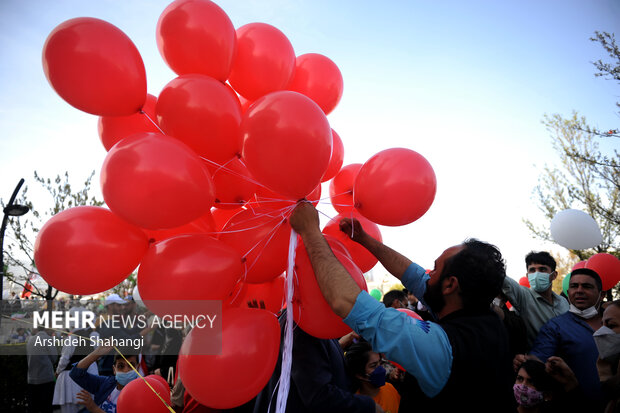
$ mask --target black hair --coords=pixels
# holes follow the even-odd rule
[[[366,375],[366,365],[370,358],[370,354],[373,350],[369,342],[361,341],[351,345],[345,354],[345,363],[346,371],[354,386],[356,391],[359,386],[359,380],[356,375]]]
[[[403,291],[399,290],[389,290],[383,297],[383,302],[386,308],[387,307],[391,307],[393,302],[396,300],[407,301],[407,297],[405,293]]]
[[[538,391],[543,392],[554,393],[560,390],[559,383],[550,376],[546,371],[545,364],[538,360],[530,359],[521,364],[520,368],[524,369],[530,377],[530,379],[533,385]]]
[[[532,263],[536,263],[545,265],[551,268],[552,272],[556,270],[556,265],[557,265],[555,260],[548,252],[544,251],[537,252],[533,251],[527,254],[525,258],[526,268],[530,266]]]
[[[578,268],[580,269],[576,269],[571,272],[570,277],[572,278],[573,275],[585,275],[589,276],[594,279],[599,291],[602,291],[602,281],[598,273],[591,269],[587,268]]]
[[[455,276],[459,282],[460,292],[464,308],[478,311],[488,309],[493,299],[501,292],[501,288],[506,275],[505,264],[500,251],[496,246],[474,239],[468,239],[463,242],[463,249],[448,259],[441,276],[440,281],[450,276]]]
[[[113,365],[116,365],[117,360],[122,360],[127,359],[133,366],[133,367],[137,369],[138,367],[139,358],[138,354],[124,354],[125,357],[117,353],[116,355],[115,353]],[[129,360],[131,358],[135,358],[135,363],[134,363]]]

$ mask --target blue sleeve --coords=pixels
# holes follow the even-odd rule
[[[555,324],[552,319],[543,325],[540,330],[529,354],[533,355],[539,358],[542,362],[546,362],[549,357],[556,355],[559,342],[559,335]]]
[[[72,380],[79,385],[79,386],[93,394],[97,394],[110,376],[99,376],[91,374],[85,369],[78,368],[77,365],[74,365],[69,374]]]
[[[446,333],[438,324],[415,319],[393,308],[386,308],[363,290],[358,296],[352,310],[343,321],[370,343],[375,351],[386,354],[387,358],[400,364],[417,379],[421,389],[428,397],[433,397],[439,393],[447,382],[450,375],[452,363],[452,349]]]
[[[425,269],[417,264],[412,263],[401,277],[401,281],[407,290],[411,292],[420,300],[426,305],[426,304],[423,300],[424,293],[426,292],[426,286],[427,282],[430,278]]]

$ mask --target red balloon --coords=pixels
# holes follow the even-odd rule
[[[351,328],[346,325],[339,316],[334,313],[329,305],[325,300],[318,285],[308,256],[303,243],[300,243],[296,251],[295,265],[297,277],[294,287],[294,295],[292,300],[294,320],[302,330],[315,337],[325,339],[338,338],[351,332]],[[362,290],[367,290],[366,282],[361,271],[349,258],[337,249],[333,249],[334,254]]]
[[[235,157],[221,167],[213,169],[212,178],[215,185],[216,194],[215,207],[223,209],[236,209],[243,206],[254,196],[257,186],[254,182],[252,177],[244,163],[239,158]]]
[[[584,260],[577,263],[572,267],[571,272],[576,269],[583,268],[587,267],[586,266],[587,260]]]
[[[530,288],[530,285],[529,280],[527,276],[524,276],[519,279],[519,285],[529,288]]]
[[[232,308],[222,310],[222,352],[216,355],[207,355],[200,351],[214,339],[208,329],[194,328],[186,338],[181,349],[178,362],[180,377],[186,389],[198,402],[212,408],[225,409],[241,405],[250,400],[260,392],[267,383],[273,372],[278,358],[280,341],[280,328],[276,317],[267,310]]]
[[[417,320],[423,320],[417,313],[409,309],[403,308],[398,308],[396,310],[404,313],[413,318]],[[405,370],[401,368],[403,367],[400,368],[403,370]]]
[[[122,220],[107,209],[91,206],[79,206],[60,212],[46,222],[39,232],[34,245],[34,258],[37,269],[46,282],[58,290],[71,294],[93,294],[108,290],[121,282],[136,268],[148,247],[148,240],[142,231]]]
[[[333,208],[340,213],[348,213],[354,209],[353,192],[354,183],[358,173],[362,166],[362,164],[356,163],[347,165],[341,168],[330,183],[329,192],[330,190],[330,198]]]
[[[288,87],[289,90],[295,91],[303,94],[309,97],[319,105],[326,115],[328,114],[336,107],[342,96],[343,90],[343,80],[342,75],[336,64],[330,59],[320,54],[314,53],[309,53],[297,57],[294,75]]]
[[[344,151],[344,147],[342,141],[337,133],[332,129],[332,151],[328,167],[321,179],[321,183],[327,181],[331,179],[339,172],[341,168],[343,163]]]
[[[605,291],[610,289],[620,282],[620,260],[611,254],[605,253],[598,253],[589,258],[584,267],[594,270],[600,277],[602,281],[602,289]]]
[[[144,107],[142,109],[145,113],[140,112],[127,116],[104,116],[99,118],[98,123],[98,131],[101,141],[108,152],[114,144],[126,137],[139,132],[160,132],[159,128],[156,122],[155,106],[158,98],[148,93]]]
[[[164,240],[178,235],[189,234],[206,234],[214,236],[216,231],[215,227],[215,223],[211,214],[211,212],[207,212],[205,215],[187,224],[174,228],[162,230],[153,230],[143,229],[143,230],[149,239],[149,242],[163,241]]]
[[[396,226],[408,224],[420,218],[430,207],[434,199],[436,191],[436,179],[435,174],[429,162],[421,155],[414,151],[403,148],[393,148],[379,152],[368,160],[361,168],[354,183],[354,202],[356,209],[373,222],[383,225]]]
[[[247,167],[256,179],[273,191],[297,200],[304,197],[316,188],[328,165],[331,152],[331,128],[323,112],[312,100],[296,92],[284,91],[269,94],[256,101],[243,116],[241,131],[243,138],[243,158]]]
[[[284,210],[286,207],[292,210],[297,203],[298,200],[291,199],[287,199],[287,197],[276,193],[263,186],[258,186],[256,193],[256,200],[261,207],[273,210]],[[314,190],[305,197],[308,200],[315,206],[318,205],[321,195],[321,185],[318,185]]]
[[[287,262],[288,250],[291,228],[283,214],[276,211],[261,209],[248,209],[240,212],[229,220],[218,237],[220,241],[234,248],[244,257],[247,270],[245,281],[251,283],[263,283],[275,278],[285,270]]]
[[[239,127],[241,120],[241,107],[239,101],[235,99],[227,86],[208,76],[196,74],[181,75],[167,84],[161,92],[158,99],[156,109],[159,124],[166,134],[174,137],[184,142],[199,155],[221,165],[240,153],[241,147],[241,139],[239,133]]]
[[[294,50],[288,38],[278,29],[268,24],[262,23],[249,23],[237,29],[237,52],[229,78],[229,82],[238,93],[250,100],[255,100],[268,93],[285,89],[294,74],[296,60]]]
[[[161,376],[162,375],[154,374],[150,374],[144,377],[150,382],[151,380],[155,380],[162,384],[167,391],[170,391],[170,386],[166,380],[166,379]]]
[[[211,211],[214,221],[215,228],[215,232],[220,232],[231,217],[242,211],[242,207],[234,209],[230,209],[212,208]]]
[[[286,278],[283,273],[270,281],[258,284],[244,283],[243,287],[238,295],[233,297],[233,305],[243,308],[249,308],[255,304],[275,314],[279,313],[285,305],[285,298]]]
[[[352,211],[348,213],[338,215],[329,222],[323,229],[323,233],[333,236],[338,240],[346,247],[350,254],[351,258],[361,271],[365,273],[371,270],[377,264],[378,259],[365,248],[358,243],[350,239],[350,237],[341,231],[339,226],[340,222],[343,218],[356,218],[360,223],[365,232],[382,243],[382,236],[379,227],[374,223],[365,218],[356,212]]]
[[[214,201],[214,186],[208,170],[194,152],[178,140],[157,133],[139,133],[122,140],[109,151],[102,166],[101,181],[103,197],[110,209],[122,218],[141,227],[151,229],[162,229],[178,227],[198,218],[208,212]]]
[[[138,272],[138,281],[140,296],[150,309],[150,300],[222,300],[232,291],[234,286],[243,274],[244,269],[241,257],[238,252],[231,247],[205,234],[191,234],[177,236],[152,245],[144,256]]]
[[[118,397],[117,404],[117,413],[152,412],[169,413],[168,407],[171,403],[169,386],[160,376],[148,375],[144,379],[140,378],[132,380],[122,389]]]
[[[87,17],[81,17],[68,20],[57,26],[49,35],[43,47],[43,69],[48,80],[56,92],[68,103],[80,110],[100,116],[126,116],[138,112],[143,106],[147,95],[146,74],[142,59],[137,48],[125,33],[115,26],[103,20]]]
[[[254,102],[252,101],[247,99],[242,96],[239,95],[238,97],[242,108],[242,113],[245,113],[251,105]]]
[[[230,73],[236,49],[236,33],[233,25],[227,14],[216,4],[207,0],[175,0],[165,9],[159,18],[156,31],[156,37],[158,48],[164,60],[177,75],[194,73],[207,75],[224,82]]]

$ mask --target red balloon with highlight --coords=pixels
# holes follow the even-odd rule
[[[303,198],[315,189],[328,166],[331,153],[332,138],[329,123],[320,108],[310,99],[296,92],[284,91],[269,94],[256,101],[243,116],[241,131],[243,138],[243,148],[242,157],[247,167],[256,180],[273,191],[296,200]]]
[[[255,100],[268,93],[285,89],[294,73],[296,59],[293,47],[287,37],[276,27],[263,23],[249,23],[237,29],[237,51],[229,78],[229,82],[237,92],[249,100]]]
[[[160,93],[157,103],[156,110],[158,121],[161,127],[166,134],[176,138],[188,145],[200,156],[204,157],[219,165],[223,164],[239,154],[241,149],[241,139],[239,133],[239,127],[241,120],[241,107],[239,101],[233,95],[227,86],[208,76],[197,74],[186,74],[178,77],[167,84]]]
[[[209,329],[193,329],[186,338],[181,349],[178,363],[180,377],[187,391],[201,404],[216,409],[227,409],[239,406],[249,401],[260,392],[267,383],[273,372],[278,358],[280,342],[280,327],[276,317],[268,311],[258,309],[224,308],[222,316],[221,353],[216,355],[204,354],[203,347],[211,345],[213,337]]]
[[[406,225],[420,218],[430,207],[434,199],[436,191],[436,176],[430,164],[423,156],[416,152],[405,148],[392,148],[380,152],[370,158],[360,169],[355,180],[353,194],[355,207],[363,215],[370,220],[380,225],[393,226]]]
[[[124,221],[105,208],[90,206],[79,206],[62,211],[51,218],[44,224],[37,236],[34,247],[34,259],[37,269],[45,281],[58,290],[71,294],[89,295],[105,291],[115,286],[125,279],[139,264],[148,247],[147,237],[140,229]]]
[[[165,229],[177,227],[188,223],[207,213],[214,202],[214,186],[208,170],[194,152],[180,141],[157,133],[139,133],[124,139],[113,147],[108,153],[102,166],[101,183],[104,200],[113,212],[129,222],[147,229]]]
[[[167,6],[159,18],[156,30],[156,39],[158,48],[164,60],[177,75],[194,73],[208,75],[222,82],[226,80],[230,73],[236,50],[236,34],[235,29],[229,17],[217,4],[208,0],[176,0]]]
[[[80,17],[65,21],[59,25],[49,34],[43,47],[43,69],[48,80],[56,92],[67,102],[78,109],[98,116],[126,116],[138,112],[144,105],[147,93],[146,76],[144,64],[137,48],[128,36],[117,27],[103,20],[89,17]]]
[[[295,91],[303,94],[309,97],[319,105],[326,115],[328,114],[336,107],[342,96],[343,90],[343,80],[341,72],[335,63],[330,59],[323,55],[315,53],[308,53],[297,57],[294,75],[288,87],[289,90]]]

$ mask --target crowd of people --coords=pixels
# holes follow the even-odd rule
[[[290,225],[301,236],[323,295],[333,310],[354,331],[339,339],[318,339],[294,325],[290,385],[286,405],[286,412],[450,412],[468,410],[479,412],[620,412],[620,301],[607,300],[600,274],[585,268],[571,271],[567,295],[552,292],[552,282],[558,275],[554,258],[546,252],[532,252],[524,258],[530,287],[522,286],[506,275],[503,257],[495,246],[472,238],[448,248],[439,256],[430,272],[368,235],[356,220],[342,219],[341,230],[372,253],[391,274],[400,280],[407,290],[386,292],[381,303],[359,288],[331,250],[319,228],[318,214],[310,203],[301,202],[290,217]],[[197,402],[184,388],[176,370],[176,356],[151,358],[162,347],[180,348],[184,332],[143,330],[126,334],[147,337],[149,351],[121,356],[108,347],[85,349],[63,349],[58,363],[55,354],[29,354],[28,381],[34,403],[40,411],[57,403],[64,412],[115,412],[118,396],[123,387],[140,375],[154,373],[163,376],[171,384],[172,406],[178,412],[210,412],[217,411]],[[262,413],[276,411],[276,396],[281,383],[282,347],[271,379],[253,400],[229,411]],[[104,303],[108,314],[135,312],[135,303],[112,294]],[[110,332],[85,330],[72,333],[88,336]],[[285,309],[279,316],[282,332],[285,327]],[[418,314],[415,318],[400,309],[408,309]],[[45,328],[33,334],[46,336]]]

